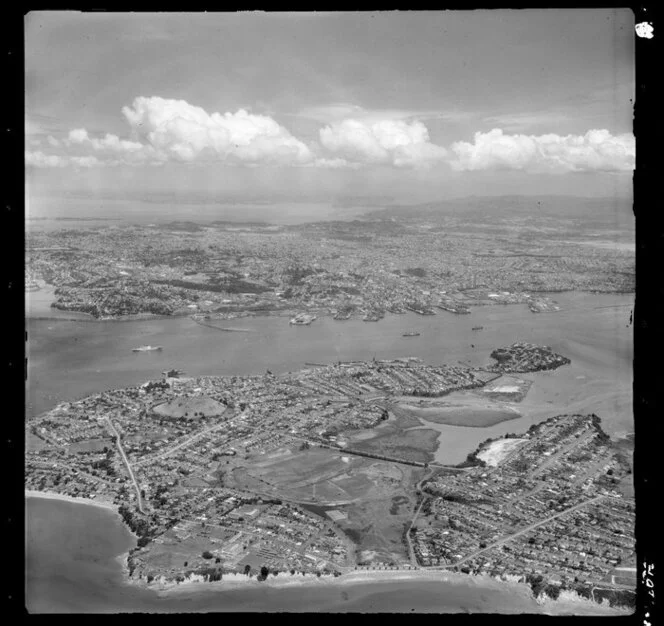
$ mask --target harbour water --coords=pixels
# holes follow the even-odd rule
[[[217,199],[194,203],[188,203],[181,200],[161,198],[155,201],[137,198],[112,198],[68,197],[64,198],[31,196],[27,210],[26,231],[94,228],[130,224],[164,223],[170,221],[189,221],[194,216],[195,222],[203,224],[217,220],[229,222],[263,222],[278,225],[298,224],[318,221],[337,220],[352,220],[378,207],[360,205],[336,206],[328,202],[289,202],[250,203],[225,202]],[[94,217],[99,216],[115,216],[112,220],[99,220]]]
[[[521,340],[547,345],[572,360],[572,364],[554,371],[528,375],[534,382],[525,400],[517,407],[525,416],[485,429],[439,426],[447,433],[450,452],[471,449],[486,437],[520,429],[549,411],[586,410],[599,414],[609,433],[623,433],[632,429],[632,330],[630,319],[634,296],[567,293],[554,295],[561,308],[559,312],[534,314],[524,305],[487,306],[474,308],[469,316],[442,312],[436,316],[389,315],[376,324],[355,319],[340,321],[321,316],[309,326],[290,325],[287,317],[266,316],[232,320],[232,324],[252,331],[240,333],[222,332],[200,325],[187,317],[120,322],[100,322],[28,319],[26,323],[28,367],[26,414],[35,415],[54,407],[58,402],[78,398],[105,390],[137,384],[160,377],[162,371],[176,367],[190,376],[263,374],[268,369],[275,374],[303,369],[306,363],[326,363],[345,360],[416,356],[431,364],[447,363],[480,366],[489,363],[492,349]],[[138,345],[163,345],[163,351],[135,353],[131,350]],[[410,329],[421,333],[419,337],[402,337]],[[471,332],[472,326],[484,326],[481,332]]]
[[[258,317],[232,321],[252,332],[226,334],[200,325],[188,318],[170,318],[122,323],[28,319],[28,372],[27,411],[30,416],[50,409],[58,402],[159,377],[163,370],[176,367],[191,375],[241,375],[295,371],[310,364],[344,360],[417,356],[430,363],[462,363],[477,366],[488,364],[492,349],[520,340],[549,345],[572,360],[572,364],[554,371],[522,375],[534,381],[525,400],[517,406],[523,417],[486,428],[457,427],[427,423],[441,432],[436,458],[443,462],[457,462],[485,438],[509,432],[518,432],[551,415],[573,411],[593,411],[602,417],[604,428],[613,435],[632,431],[632,329],[630,325],[633,295],[555,294],[562,311],[535,315],[523,305],[481,307],[464,316],[443,313],[424,317],[415,314],[388,317],[376,324],[358,320],[338,321],[320,316],[311,326],[290,326],[286,317]],[[336,585],[307,587],[307,606],[303,608],[301,587],[234,588],[223,590],[178,590],[177,598],[124,584],[119,557],[133,545],[133,538],[113,511],[66,502],[27,498],[26,583],[28,610],[35,612],[163,612],[268,610],[283,611],[410,611],[410,607],[432,612],[489,611],[533,612],[538,610],[532,599],[507,587],[447,584],[429,581],[388,581],[357,583],[342,591]],[[132,348],[140,344],[162,345],[162,352],[132,353]],[[403,331],[420,331],[420,337],[402,338]],[[484,326],[482,332],[471,332],[472,326]]]

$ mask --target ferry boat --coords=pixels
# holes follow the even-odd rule
[[[162,346],[156,346],[144,345],[139,347],[132,349],[133,352],[141,352],[156,351],[160,351],[163,349]]]
[[[418,336],[421,334],[418,332],[407,332],[402,334],[403,337],[413,337]]]

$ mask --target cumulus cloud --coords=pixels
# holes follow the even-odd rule
[[[601,171],[628,171],[634,169],[635,151],[635,139],[631,133],[613,136],[608,130],[590,130],[584,135],[566,135],[548,134],[539,136],[529,135],[507,135],[500,129],[493,129],[487,133],[475,132],[474,143],[462,142],[453,143],[451,149],[456,156],[451,162],[452,167],[457,170],[512,169],[539,172],[555,171],[562,172]]]
[[[96,160],[100,164],[116,165],[120,163],[128,164],[153,163],[158,163],[167,161],[167,156],[157,150],[153,146],[134,141],[124,140],[115,135],[107,133],[104,137],[98,138],[90,137],[87,131],[81,128],[70,131],[64,142],[69,147],[78,147],[84,149],[92,148],[102,158]]]
[[[96,167],[102,164],[98,158],[94,156],[73,156],[69,158],[71,163],[76,166],[83,167]],[[115,165],[118,163],[112,162],[111,165]]]
[[[363,164],[348,161],[345,159],[336,157],[334,158],[317,157],[316,159],[305,166],[305,167],[309,167],[329,169],[359,169]]]
[[[231,113],[210,113],[183,100],[140,96],[121,110],[130,130],[125,139],[111,133],[91,135],[85,128],[75,128],[63,137],[50,135],[43,141],[27,136],[26,165],[33,167],[156,166],[172,161],[188,163],[208,162],[255,167],[267,165],[331,169],[356,169],[379,164],[400,168],[426,168],[445,162],[458,171],[497,169],[513,169],[529,172],[626,171],[634,168],[635,140],[632,134],[612,135],[608,130],[590,130],[584,135],[539,135],[506,134],[500,129],[475,133],[473,142],[455,142],[448,150],[431,142],[427,126],[418,119],[405,117],[406,112],[394,110],[368,111],[352,105],[333,105],[324,110],[319,107],[310,115],[328,118],[318,133],[319,142],[304,143],[269,116],[253,114],[244,109]],[[41,152],[50,148],[53,154]]]
[[[25,151],[25,161],[26,165],[34,167],[63,167],[67,165],[66,157],[64,157],[53,155],[47,155],[40,151]]]
[[[329,125],[320,130],[320,140],[325,149],[349,161],[374,164],[390,164],[397,167],[427,167],[444,159],[448,153],[445,149],[430,142],[427,127],[419,121],[408,122],[401,120],[383,120],[372,122],[354,119],[346,119],[340,122]]]
[[[123,107],[122,112],[135,134],[157,151],[177,160],[190,161],[197,159],[223,160],[236,163],[289,165],[306,164],[314,158],[310,149],[302,142],[291,135],[289,131],[267,116],[251,114],[242,109],[234,113],[208,113],[203,109],[181,100],[166,99],[158,97],[137,97],[131,107]]]
[[[88,168],[103,165],[101,161],[94,156],[78,156],[56,155],[47,155],[40,151],[27,151],[25,154],[25,163],[29,166],[42,168],[65,167],[71,166]]]
[[[82,129],[74,129],[69,132],[68,136],[68,140],[73,143],[80,144],[85,143],[83,142],[89,141],[89,137],[87,131],[81,128]]]
[[[58,156],[34,153],[25,163],[39,167],[62,167],[72,163],[85,167],[96,165],[159,165],[171,160],[183,162],[205,161],[248,166],[271,165],[285,165],[331,167],[342,167],[340,160],[318,159],[306,144],[296,138],[269,116],[255,115],[241,109],[234,113],[210,113],[183,100],[166,99],[158,97],[137,97],[130,107],[123,107],[122,112],[129,125],[132,139],[124,139],[109,133],[102,137],[92,137],[85,128],[72,129],[62,141],[49,137],[48,143],[52,148],[65,147],[68,154]]]

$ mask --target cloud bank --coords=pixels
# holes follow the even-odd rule
[[[451,161],[452,168],[461,171],[507,169],[541,172],[626,171],[634,169],[635,153],[635,140],[633,134],[625,134],[614,136],[607,130],[590,130],[584,135],[570,135],[564,136],[549,134],[539,136],[527,135],[505,135],[501,129],[493,129],[487,133],[475,132],[474,143],[456,142],[450,147],[456,158]]]
[[[101,166],[105,164],[94,156],[77,156],[55,155],[47,155],[40,151],[26,151],[25,156],[25,162],[27,166],[52,168],[57,167],[67,167],[72,166],[86,168]]]
[[[340,122],[327,126],[320,130],[320,141],[324,148],[348,161],[372,164],[388,164],[397,167],[428,167],[443,160],[448,153],[445,149],[430,142],[427,128],[423,123],[416,121],[410,123],[400,120],[381,120],[374,123],[352,119],[347,119]]]
[[[84,128],[73,129],[64,137],[28,138],[25,159],[27,166],[40,168],[162,165],[166,163],[217,163],[225,165],[254,167],[267,166],[333,169],[357,169],[380,165],[398,168],[427,169],[444,164],[458,171],[499,170],[507,169],[534,172],[628,171],[634,168],[635,142],[632,134],[613,135],[607,130],[590,130],[584,135],[540,135],[506,134],[500,129],[475,133],[473,142],[457,141],[447,148],[431,142],[428,129],[421,120],[403,118],[399,111],[365,112],[358,107],[335,106],[324,113],[336,118],[318,130],[318,140],[307,144],[269,116],[254,114],[242,108],[234,113],[210,113],[183,100],[140,96],[121,110],[128,127],[128,139],[115,135],[93,136]]]
[[[131,107],[123,107],[122,112],[134,133],[160,154],[174,160],[191,161],[198,159],[219,160],[241,164],[264,164],[291,165],[308,163],[314,158],[310,149],[270,117],[251,114],[242,109],[234,113],[207,113],[204,109],[190,104],[183,100],[171,100],[158,97],[137,97]]]

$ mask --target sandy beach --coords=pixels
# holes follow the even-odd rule
[[[452,593],[455,587],[463,594],[480,595],[491,592],[511,597],[524,607],[531,606],[526,612],[553,615],[623,615],[631,613],[628,609],[615,608],[583,598],[571,592],[563,592],[559,600],[544,598],[535,601],[528,586],[521,583],[500,581],[487,576],[472,576],[434,570],[390,570],[384,571],[361,571],[348,573],[338,577],[328,576],[280,574],[276,577],[272,576],[261,582],[254,577],[250,578],[242,574],[225,574],[221,582],[207,583],[194,577],[182,583],[160,583],[148,585],[163,599],[176,599],[184,596],[193,597],[206,592],[233,592],[265,589],[282,590],[305,587],[310,594],[317,590],[328,590],[332,598],[335,592],[344,595],[346,590],[360,590],[359,594],[370,595],[374,586],[378,593],[393,593],[403,585],[406,589],[439,583],[446,593]]]
[[[257,578],[235,573],[225,573],[221,581],[213,583],[205,582],[199,577],[193,577],[180,583],[166,582],[154,582],[149,585],[142,583],[136,583],[156,590],[160,595],[207,590],[214,588],[221,591],[225,588],[260,587],[272,587],[270,588],[309,586],[333,586],[340,587],[371,583],[416,582],[439,582],[448,585],[460,585],[484,587],[488,585],[522,591],[527,590],[523,584],[499,581],[486,576],[471,576],[437,570],[364,570],[351,572],[337,577],[328,575],[319,577],[314,574],[299,574],[281,573],[277,576],[270,575],[266,580],[260,582]]]
[[[118,506],[110,502],[100,500],[76,497],[52,492],[25,490],[25,497],[59,500],[66,501],[78,504],[82,504],[94,506],[118,512]]]

